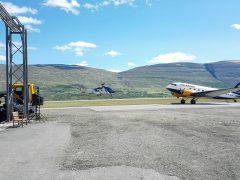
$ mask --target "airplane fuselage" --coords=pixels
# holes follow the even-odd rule
[[[196,93],[204,92],[209,91],[214,91],[219,89],[209,87],[196,85],[192,84],[177,82],[179,83],[173,83],[167,86],[166,89],[170,91],[172,94],[174,96],[180,98],[178,97],[183,97],[183,98],[187,97],[191,97],[191,94]],[[214,97],[212,98],[219,99],[235,99],[240,98],[240,93],[238,92],[230,92],[232,93],[228,93],[220,95]]]

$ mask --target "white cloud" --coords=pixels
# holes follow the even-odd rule
[[[216,61],[204,61],[204,63],[214,63]]]
[[[41,31],[39,30],[41,29],[35,28],[30,24],[36,25],[38,25],[42,24],[42,21],[35,18],[22,16],[18,16],[18,18],[22,24],[25,24],[25,28],[30,32],[35,32],[39,33]]]
[[[135,1],[136,0],[105,0],[100,3],[90,4],[92,3],[85,3],[83,7],[92,11],[97,11],[99,8],[108,6],[112,5],[113,6],[120,6],[124,5],[133,6]]]
[[[96,4],[96,5],[88,3],[86,3],[82,6],[85,8],[93,11],[97,11],[99,9],[99,5]]]
[[[37,14],[38,11],[35,9],[28,7],[20,7],[16,5],[9,2],[4,2],[0,1],[9,13],[13,15],[28,14],[28,13],[33,14]],[[42,24],[42,21],[32,17],[20,16],[18,16],[18,18],[22,24],[24,24],[26,29],[31,32],[39,32],[41,31],[37,28],[35,28],[31,25],[38,25]]]
[[[132,68],[139,67],[137,65],[131,62],[128,62],[128,66]]]
[[[151,4],[150,0],[145,0],[145,2],[147,6],[152,7],[152,2]]]
[[[75,47],[77,48],[74,48],[75,55],[78,56],[83,56],[84,55],[83,48],[79,47]]]
[[[117,6],[126,4],[132,6],[135,1],[136,0],[107,0]]]
[[[74,54],[78,56],[83,56],[86,49],[95,48],[97,47],[96,44],[91,43],[82,41],[77,41],[75,42],[71,42],[65,45],[60,46],[58,45],[53,48],[53,49],[58,50],[62,52],[68,51],[72,51],[76,53]]]
[[[88,66],[88,65],[87,61],[83,61],[80,63],[75,65],[82,66]]]
[[[42,21],[31,17],[19,16],[18,17],[18,18],[22,24],[29,24],[38,25],[42,24]]]
[[[96,48],[97,46],[95,44],[82,41],[75,41],[77,42],[72,42],[68,44],[68,46],[73,47],[77,47],[92,48]]]
[[[0,55],[0,61],[6,61],[6,56],[2,55]]]
[[[20,7],[11,3],[12,2],[4,2],[0,1],[0,2],[6,9],[11,15],[26,14],[28,13],[33,14],[37,14],[38,11],[35,9],[28,7],[22,6],[24,7]]]
[[[119,52],[112,50],[104,54],[107,56],[115,57],[121,55]]]
[[[187,54],[180,52],[173,52],[175,53],[162,54],[157,56],[152,59],[153,60],[151,60],[147,62],[151,64],[162,63],[167,63],[182,62],[186,62],[193,61],[196,57],[196,56],[188,54]]]
[[[240,30],[240,24],[233,24],[231,27],[235,29]]]
[[[111,4],[111,1],[110,0],[106,0],[104,1],[99,5],[102,6],[107,6]]]
[[[62,45],[64,46],[56,46],[52,49],[58,50],[62,52],[64,52],[71,49],[72,48],[67,45]]]
[[[121,70],[113,69],[108,69],[108,71],[117,73],[122,72]]]
[[[30,32],[33,32],[40,33],[40,29],[36,28],[35,28],[31,25],[27,24],[26,26],[25,24],[25,28]]]
[[[80,9],[80,5],[77,0],[44,0],[46,1],[42,4],[49,7],[52,7],[59,8],[67,12],[70,12],[74,14],[74,15],[78,15],[80,12],[79,7]]]

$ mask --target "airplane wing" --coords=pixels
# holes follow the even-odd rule
[[[196,97],[208,97],[212,98],[218,96],[229,93],[236,91],[239,91],[240,89],[240,87],[235,87],[237,88],[222,89],[210,91],[206,91],[202,92],[192,93],[191,96]]]

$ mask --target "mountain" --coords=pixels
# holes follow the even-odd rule
[[[164,86],[165,86],[171,82],[186,82],[206,85],[210,85],[217,86],[221,85],[221,82],[215,78],[206,70],[204,65],[202,64],[188,63],[171,63],[169,64],[160,64],[148,66],[139,67],[132,69],[128,71],[122,72],[119,74],[123,80],[127,80],[128,82],[134,86],[136,86],[144,88],[160,88]]]
[[[33,65],[29,67],[29,81],[33,82],[41,87],[41,92],[47,99],[56,100],[75,99],[84,98],[86,97],[80,97],[80,89],[85,89],[98,87],[101,83],[106,82],[110,84],[115,87],[122,87],[118,80],[116,73],[111,72],[104,70],[87,67],[85,67],[74,65],[66,65],[56,64],[54,65]]]
[[[218,87],[219,88],[232,86],[240,82],[240,61],[219,61],[221,62],[203,64],[189,63],[178,63],[160,64],[148,66],[139,67],[123,72],[119,73],[122,80],[128,81],[131,85],[144,88],[160,88],[167,85],[171,82],[175,82],[179,81],[182,82],[186,82],[208,86]]]
[[[101,83],[105,82],[111,85],[117,92],[114,96],[117,98],[136,97],[152,97],[169,96],[169,93],[165,90],[165,86],[170,83],[178,81],[192,83],[209,86],[222,88],[227,87],[231,87],[239,82],[240,82],[240,61],[222,61],[220,62],[203,64],[189,63],[179,63],[161,64],[139,67],[119,73],[115,73],[104,70],[87,67],[83,67],[75,65],[51,64],[43,65],[29,65],[29,82],[32,82],[39,86],[41,90],[41,94],[45,97],[46,100],[51,100],[84,99],[103,98],[95,95],[82,95],[79,89],[92,88],[98,87]],[[0,65],[0,91],[5,89],[5,65]],[[104,98],[108,98],[106,95]]]
[[[46,98],[44,99],[53,100],[78,99],[79,100],[80,88],[93,88],[99,85],[106,80],[111,84],[118,87],[117,74],[108,71],[97,69],[87,67],[83,67],[75,65],[50,64],[45,65],[43,64],[41,65],[29,65],[29,82],[32,82],[40,87],[41,94]],[[1,70],[0,79],[0,88],[5,80],[5,65],[0,65],[0,72]]]
[[[208,72],[216,79],[227,84],[232,86],[235,85],[240,82],[240,61],[219,61],[221,62],[211,63],[205,64],[205,67]]]

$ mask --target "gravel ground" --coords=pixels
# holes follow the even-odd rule
[[[239,107],[226,108],[194,109],[189,108],[179,109],[166,109],[150,111],[140,110],[124,111],[98,112],[88,109],[44,110],[42,111],[49,121],[42,124],[32,124],[27,128],[12,129],[0,133],[0,142],[1,146],[0,151],[0,177],[10,177],[12,169],[18,171],[17,167],[22,166],[32,168],[31,164],[35,165],[34,176],[32,176],[30,171],[25,177],[37,177],[37,175],[42,174],[43,179],[101,179],[105,180],[110,179],[136,180],[145,179],[204,179],[208,180],[240,179],[240,130]],[[38,147],[31,147],[28,153],[33,154],[29,157],[22,157],[18,160],[13,161],[15,155],[13,145],[20,148],[27,148],[38,141]],[[20,145],[17,137],[21,137],[21,131],[26,137],[22,140]],[[38,152],[38,157],[33,157],[34,153]],[[25,142],[27,137],[33,140]],[[25,135],[28,130],[29,136]],[[38,149],[42,147],[42,152]],[[9,153],[7,149],[11,149]]]

